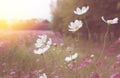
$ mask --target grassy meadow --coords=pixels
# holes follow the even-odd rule
[[[9,32],[1,32],[0,39],[0,78],[40,78],[42,77],[38,77],[43,73],[46,73],[47,77],[50,78],[120,78],[120,62],[118,58],[116,57],[119,53],[119,51],[120,47],[117,45],[112,52],[108,53],[105,53],[101,54],[102,45],[104,44],[100,43],[94,42],[89,42],[81,38],[81,39],[74,38],[67,36],[69,37],[64,36],[58,37],[58,35],[53,33],[54,32],[36,31],[11,31]],[[40,34],[47,34],[48,37],[52,38],[52,45],[48,51],[43,54],[40,55],[34,54],[35,44],[36,40]],[[78,53],[78,57],[75,59],[69,62],[66,62],[64,58],[71,55],[75,53]],[[107,46],[106,50],[109,49],[110,45],[113,45],[115,42],[111,43],[108,43]],[[116,75],[117,73],[117,77],[112,75]]]
[[[120,78],[120,0],[0,0],[0,58],[0,78]]]

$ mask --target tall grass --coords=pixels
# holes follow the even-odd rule
[[[2,40],[6,41],[5,43],[1,45],[0,50],[0,78],[38,78],[42,73],[46,73],[48,77],[49,78],[110,78],[111,75],[117,72],[120,72],[120,68],[118,64],[116,64],[116,57],[117,53],[106,54],[102,55],[102,57],[97,63],[96,60],[97,60],[100,53],[101,47],[102,46],[98,43],[89,42],[82,39],[77,40],[77,39],[70,37],[63,37],[63,42],[61,43],[54,43],[53,41],[53,45],[51,47],[45,54],[41,55],[37,55],[33,53],[35,46],[34,44],[36,40],[37,36],[37,35],[30,34],[24,35],[19,35],[13,34],[11,35],[4,35],[0,36],[0,42],[2,42]],[[66,62],[65,59],[65,57],[75,53],[78,53],[79,57],[74,60],[70,62]],[[91,57],[91,55],[94,55],[94,57]],[[117,51],[120,49],[116,50]]]

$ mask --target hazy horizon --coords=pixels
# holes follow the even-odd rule
[[[8,20],[15,19],[26,19],[35,18],[39,18],[51,20],[51,16],[50,11],[51,13],[50,8],[50,4],[51,0],[42,0],[44,1],[36,0],[0,0],[0,19],[4,19]],[[56,0],[52,0],[54,1]]]

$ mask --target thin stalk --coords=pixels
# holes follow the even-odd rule
[[[88,34],[88,39],[91,40],[91,34],[87,21],[84,21],[87,28]]]
[[[100,53],[100,55],[96,61],[97,64],[99,60],[101,60],[102,55],[103,56],[106,45],[106,42],[107,36],[109,32],[109,24],[106,31],[106,32],[104,36],[103,47]],[[94,65],[96,69],[97,70],[99,71],[97,72],[101,72],[102,71],[98,70],[98,67],[95,65]]]
[[[55,51],[53,55],[53,52],[51,52],[52,59],[54,60],[53,63],[54,64],[60,67],[61,67],[59,63],[58,65],[58,63],[55,59],[54,55],[57,55]],[[60,71],[62,72],[64,77],[66,77],[66,73],[65,75],[63,70]],[[55,46],[54,48],[56,48]]]
[[[44,65],[45,71],[47,69],[46,65],[45,56],[46,55],[42,54],[43,59],[41,59],[45,62],[43,63]]]
[[[102,56],[104,52],[106,45],[107,36],[109,32],[109,24],[107,27],[107,30],[104,37],[103,46],[102,50],[99,57],[97,61],[98,62]]]

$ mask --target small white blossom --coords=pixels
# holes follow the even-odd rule
[[[117,24],[119,19],[117,17],[111,20],[105,20],[103,16],[101,18],[105,23],[110,24]]]
[[[116,57],[118,58],[116,59],[120,61],[120,54],[119,53]]]
[[[44,72],[41,76],[38,77],[40,78],[47,78],[47,76]]]
[[[84,7],[86,6],[84,6],[80,9],[78,6],[74,12],[75,14],[80,15],[84,14],[85,13],[89,10],[89,6]]]
[[[76,31],[80,29],[78,28],[81,28],[83,24],[81,20],[76,20],[73,22],[71,22],[69,26],[67,27],[69,27],[69,31],[75,32]]]
[[[39,37],[36,42],[35,45],[37,49],[34,50],[34,53],[37,54],[42,54],[46,52],[50,47],[52,43],[52,41],[50,37],[47,42],[47,35],[42,35],[40,36]]]
[[[46,41],[47,37],[48,36],[44,34],[42,35],[37,36],[41,39]]]
[[[45,48],[39,48],[38,50],[34,50],[34,53],[37,54],[42,54],[46,52],[46,51],[51,47],[47,45]]]
[[[47,35],[42,35],[40,36],[39,34],[38,38],[39,37],[36,41],[35,46],[38,48],[44,45],[45,45],[45,44],[47,40]]]
[[[91,57],[92,58],[96,55],[93,54],[89,56]]]
[[[52,39],[50,37],[48,41],[47,40],[47,44],[49,47],[52,43]]]
[[[60,43],[60,46],[64,46],[64,43]]]
[[[65,61],[68,62],[69,62],[77,58],[78,57],[78,53],[74,53],[76,54],[70,55],[70,56],[65,58]]]

